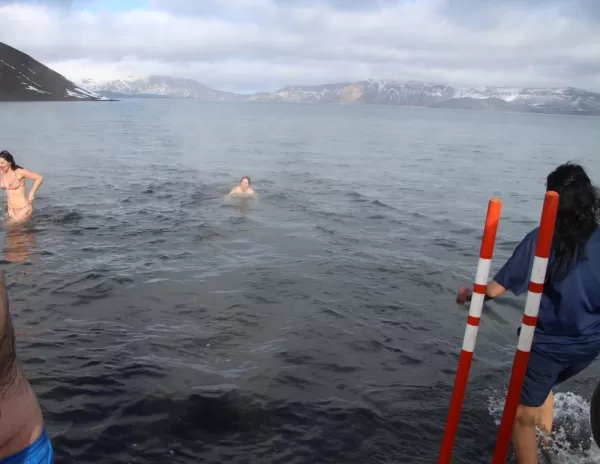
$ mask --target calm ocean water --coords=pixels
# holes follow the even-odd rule
[[[10,150],[20,164],[45,176],[36,204],[36,219],[27,230],[2,231],[2,268],[6,273],[22,365],[40,400],[59,463],[431,463],[437,460],[468,310],[454,304],[457,287],[472,284],[488,199],[499,195],[504,203],[492,273],[507,259],[522,236],[539,223],[546,174],[567,159],[582,163],[600,185],[600,118],[395,108],[132,100],[112,103],[0,104],[0,148]],[[485,309],[455,452],[455,463],[490,462],[525,298],[507,297]],[[597,365],[558,390],[557,422],[566,428],[569,439],[589,449],[588,400],[600,373]],[[251,175],[259,202],[226,201],[222,198],[245,175]],[[594,444],[591,461],[569,452],[562,462],[596,462],[600,454]]]

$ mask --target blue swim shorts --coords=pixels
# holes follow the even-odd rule
[[[527,370],[521,394],[520,405],[531,407],[539,407],[543,405],[553,387],[573,377],[585,369],[593,362],[593,358],[588,360],[570,363],[561,363],[554,360],[537,351],[531,350]]]
[[[54,455],[52,445],[45,429],[44,429],[38,438],[29,446],[17,453],[2,459],[0,459],[0,464],[53,464],[54,460]]]

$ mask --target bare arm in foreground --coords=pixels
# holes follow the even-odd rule
[[[8,296],[3,272],[0,272],[0,459],[10,456],[23,450],[35,441],[42,433],[44,425],[41,411],[36,397],[27,380],[22,373],[17,360],[15,346],[15,334],[10,315]]]

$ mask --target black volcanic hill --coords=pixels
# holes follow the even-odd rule
[[[102,97],[92,92],[79,87],[58,73],[47,67],[26,54],[12,47],[0,42],[0,101],[92,101],[109,100],[105,97]]]

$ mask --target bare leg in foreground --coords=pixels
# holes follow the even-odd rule
[[[551,391],[544,403],[541,407],[530,407],[519,405],[513,430],[513,444],[518,464],[538,464],[538,446],[536,432],[536,425],[540,428],[545,436],[549,437],[551,433],[553,421],[553,394]],[[547,439],[543,439],[543,445],[548,445]]]

